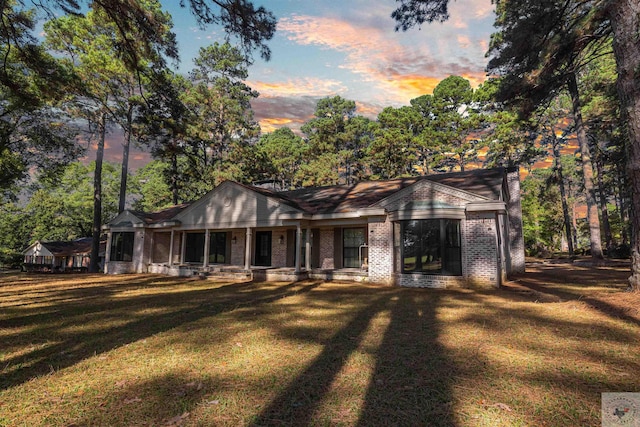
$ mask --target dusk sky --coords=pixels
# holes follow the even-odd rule
[[[384,107],[409,105],[410,100],[424,94],[430,94],[437,83],[450,75],[459,75],[469,79],[474,87],[485,80],[486,53],[493,28],[494,14],[491,0],[459,0],[450,2],[450,19],[445,23],[426,24],[406,32],[395,32],[395,23],[390,16],[396,5],[395,0],[316,0],[277,0],[254,2],[273,12],[278,20],[276,35],[269,43],[272,53],[271,61],[266,62],[257,57],[249,70],[248,85],[261,94],[252,104],[263,133],[286,125],[296,130],[313,115],[317,101],[324,97],[337,95],[357,102],[357,113],[374,119]],[[172,15],[178,40],[181,60],[179,71],[186,73],[191,67],[200,47],[225,40],[220,28],[199,29],[188,9],[181,9],[175,0],[166,0],[162,2]],[[117,144],[111,144],[109,160],[120,161]],[[144,156],[134,155],[132,167],[138,167]]]

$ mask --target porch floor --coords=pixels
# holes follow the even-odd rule
[[[151,265],[148,271],[174,276],[187,277],[198,276],[205,278],[231,280],[274,281],[296,281],[308,279],[331,281],[345,281],[368,282],[368,271],[357,268],[325,269],[313,269],[309,271],[303,270],[296,272],[294,267],[274,267],[252,266],[247,271],[244,266],[222,265],[210,265],[206,267],[199,265],[174,265],[170,266]]]

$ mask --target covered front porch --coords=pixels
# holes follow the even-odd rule
[[[231,280],[280,281],[296,281],[308,279],[357,281],[362,282],[368,281],[367,256],[367,245],[361,245],[352,253],[359,267],[347,266],[334,262],[334,229],[310,229],[298,224],[293,227],[255,228],[224,230],[215,229],[195,230],[156,230],[151,237],[150,254],[147,272],[180,277],[198,277]],[[332,246],[322,251],[320,247],[321,241]],[[364,240],[366,233],[366,228],[362,228],[361,233]],[[331,252],[331,257],[325,256],[320,252]]]

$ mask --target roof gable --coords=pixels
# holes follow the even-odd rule
[[[131,227],[144,224],[143,219],[139,217],[135,211],[125,210],[119,214],[107,224],[111,227]]]
[[[253,224],[270,224],[277,220],[279,215],[302,212],[300,209],[286,202],[286,200],[268,191],[260,191],[254,188],[236,183],[232,181],[225,181],[174,217],[184,228],[197,227],[221,228],[234,226],[241,227]]]
[[[437,174],[430,175],[426,177],[428,180],[484,197],[490,200],[502,200],[503,194],[503,187],[506,186],[506,170],[502,167],[490,169],[477,169],[461,172]]]
[[[426,203],[433,207],[438,204],[457,205],[463,205],[470,202],[487,200],[486,197],[475,194],[426,179],[421,179],[412,185],[401,190],[385,198],[374,204],[375,207],[380,207],[393,211],[409,204],[408,202],[413,202],[416,206],[420,206],[414,202]]]

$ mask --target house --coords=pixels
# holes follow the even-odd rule
[[[82,272],[87,271],[90,263],[91,248],[93,239],[89,236],[71,241],[51,241],[47,242],[38,240],[23,251],[24,259],[23,269],[27,271],[46,272]],[[106,240],[100,244],[100,258],[99,265],[103,264],[106,245]]]
[[[158,273],[177,276],[206,275],[263,280],[299,280],[308,278],[330,280],[350,280],[420,287],[437,287],[477,285],[498,286],[511,274],[524,271],[524,249],[521,214],[519,174],[517,169],[495,168],[380,181],[361,182],[354,185],[310,188],[282,192],[226,181],[192,204],[180,205],[155,213],[124,211],[104,227],[108,234],[105,272],[110,274],[127,273]]]

